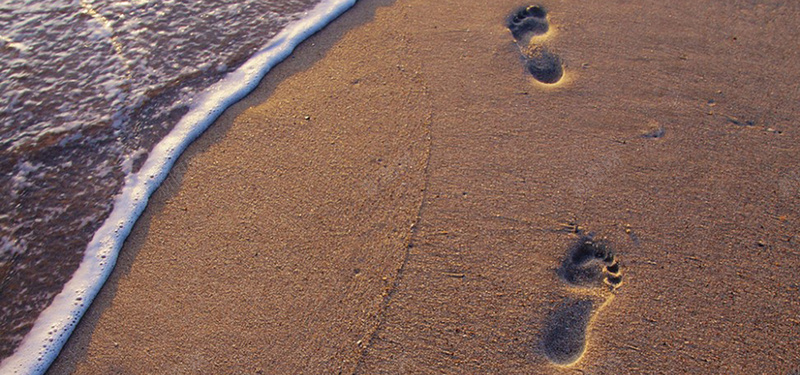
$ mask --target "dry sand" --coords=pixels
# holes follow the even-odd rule
[[[559,84],[547,88],[529,77],[505,21],[518,1],[364,1],[304,44],[264,80],[257,91],[229,111],[191,147],[157,193],[121,252],[119,265],[49,373],[55,374],[256,373],[273,374],[390,373],[650,374],[655,373],[786,374],[800,366],[800,130],[799,4],[786,1],[546,1],[551,29],[543,43],[564,60],[566,76]],[[571,287],[555,272],[578,236],[574,226],[605,240],[616,251],[624,281],[618,290]],[[591,301],[585,354],[570,367],[551,364],[541,343],[555,312],[562,311],[565,301]],[[642,137],[660,128],[661,137]]]

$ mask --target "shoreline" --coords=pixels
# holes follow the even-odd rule
[[[751,8],[729,4],[669,6],[652,2],[644,13],[636,4],[603,5],[556,1],[546,3],[552,30],[541,43],[563,59],[568,80],[545,88],[531,78],[504,22],[518,2],[441,4],[362,0],[275,67],[254,92],[228,110],[183,154],[126,241],[116,269],[49,372],[53,374],[126,372],[367,373],[440,372],[467,373],[566,373],[575,369],[598,373],[791,371],[800,358],[792,333],[800,307],[790,271],[797,266],[800,197],[796,96],[789,83],[800,78],[786,41],[798,38],[791,26],[792,5]],[[616,290],[571,285],[558,277],[557,268],[578,238],[575,231],[605,240],[614,251],[625,282]],[[585,323],[585,350],[567,367],[554,365],[541,338],[565,325],[548,317]],[[751,69],[758,56],[764,72]],[[764,43],[775,53],[764,59]]]
[[[253,106],[269,98],[277,85],[292,76],[308,69],[322,58],[320,51],[330,50],[335,42],[352,28],[371,20],[376,9],[389,1],[379,1],[369,5],[363,5],[359,3],[325,27],[324,31],[316,33],[301,43],[289,57],[276,65],[250,94],[224,111],[211,127],[207,130],[182,153],[162,184],[152,195],[148,204],[126,240],[114,270],[99,294],[82,319],[48,373],[74,373],[79,358],[85,357],[93,331],[104,311],[110,307],[120,280],[128,274],[148,235],[153,217],[161,212],[166,204],[177,194],[191,160],[208,148],[217,143],[229,130],[235,118]],[[305,114],[296,119],[305,121]],[[341,18],[349,18],[345,22]]]
[[[51,302],[36,318],[32,327],[12,355],[1,362],[4,371],[31,373],[43,373],[58,354],[61,348],[111,272],[122,244],[146,205],[150,195],[161,183],[182,151],[218,117],[223,109],[244,96],[256,86],[267,71],[291,53],[295,46],[353,5],[354,0],[326,0],[318,3],[304,13],[306,17],[289,25],[237,69],[228,73],[226,77],[199,93],[194,103],[170,132],[155,145],[139,170],[133,170],[126,173],[123,187],[114,198],[114,209],[108,214],[87,245],[78,268]],[[132,168],[132,162],[123,163],[123,169]]]

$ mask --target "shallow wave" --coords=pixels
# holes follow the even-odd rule
[[[28,291],[39,286],[18,279],[25,274],[44,283],[34,302],[23,300],[8,307],[21,309],[16,315],[10,310],[1,311],[7,331],[24,337],[18,347],[12,338],[6,338],[6,348],[17,349],[0,363],[0,373],[44,373],[111,272],[122,243],[146,205],[148,198],[163,180],[179,154],[219,116],[223,110],[254,89],[265,73],[291,53],[295,46],[353,5],[356,0],[323,0],[309,10],[309,1],[282,1],[273,11],[262,11],[254,22],[240,21],[242,8],[264,7],[264,1],[197,2],[199,9],[176,1],[141,1],[106,3],[98,1],[63,1],[59,2],[7,1],[0,5],[0,62],[1,102],[9,104],[0,109],[0,167],[5,172],[0,184],[14,198],[0,207],[0,273],[5,291]],[[192,22],[191,17],[212,18],[211,24],[258,32],[266,19],[281,26],[260,32],[269,36],[269,42],[260,48],[244,43],[232,43],[226,31],[203,26],[210,23]],[[79,35],[88,56],[70,66],[52,64],[45,55],[39,67],[33,62],[40,51],[66,54],[52,44],[69,43],[69,35]],[[49,224],[69,253],[55,256],[53,264],[46,264],[48,242],[56,240],[40,237]],[[162,45],[164,20],[176,20],[169,30],[179,30],[182,38],[170,45]],[[162,48],[173,58],[152,59],[147,49]],[[66,275],[66,284],[40,277],[37,273]],[[85,88],[78,77],[69,78],[68,72],[82,72],[90,75]],[[37,317],[31,328],[24,320],[11,319],[17,315]],[[53,96],[67,96],[76,100],[54,100]],[[81,236],[92,238],[86,247]]]

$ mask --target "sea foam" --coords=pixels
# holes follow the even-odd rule
[[[133,173],[129,161],[123,189],[115,198],[113,210],[89,243],[79,268],[50,305],[40,314],[31,330],[14,353],[0,363],[0,374],[40,374],[46,371],[57,355],[113,269],[121,246],[148,202],[150,196],[165,178],[175,161],[191,142],[199,136],[225,109],[252,91],[271,68],[288,56],[299,43],[323,27],[353,5],[356,0],[323,0],[302,18],[290,24],[237,69],[197,96],[189,110],[167,136],[158,143],[138,172]],[[21,45],[14,48],[26,49]]]

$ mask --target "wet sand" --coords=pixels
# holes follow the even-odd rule
[[[549,32],[532,42],[563,60],[565,75],[555,86],[541,85],[527,72],[520,49],[506,26],[507,17],[522,3],[514,1],[448,3],[413,0],[398,2],[362,0],[271,72],[255,92],[224,115],[182,157],[166,183],[157,192],[121,252],[118,266],[49,373],[360,373],[599,373],[788,373],[800,365],[800,285],[795,272],[800,263],[800,168],[798,32],[795,26],[800,6],[786,2],[693,3],[547,1]],[[564,276],[583,240],[606,244],[614,260],[576,264],[590,271],[587,282]],[[618,289],[604,284],[609,277],[622,278]]]

